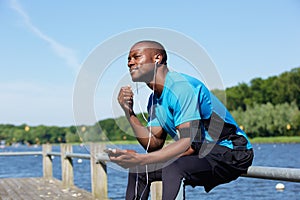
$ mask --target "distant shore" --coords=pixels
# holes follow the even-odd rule
[[[262,137],[250,138],[250,142],[253,144],[258,143],[300,143],[300,136],[278,136],[274,137]],[[130,141],[124,140],[126,141],[119,140],[121,141],[114,141],[108,142],[106,143],[117,144],[138,144],[138,142],[136,141]],[[170,142],[172,142],[171,140]]]
[[[250,142],[254,144],[257,143],[300,143],[300,136],[278,136],[274,137],[258,137],[250,139]]]
[[[260,144],[267,143],[265,144],[271,143],[269,144],[278,143],[300,143],[300,136],[277,136],[275,137],[262,137],[250,138],[250,142],[253,144]],[[114,141],[106,141],[100,142],[108,145],[122,145],[131,144],[140,144],[135,140],[118,140]],[[88,145],[88,141],[87,143],[72,143],[75,145]],[[0,149],[5,147],[11,145],[0,145]],[[168,141],[167,139],[166,144],[174,142],[175,141],[169,140]],[[55,145],[59,145],[59,143],[55,143],[57,144],[52,144]],[[30,146],[36,146],[37,144],[34,145],[34,144]],[[18,143],[17,144],[18,146]]]

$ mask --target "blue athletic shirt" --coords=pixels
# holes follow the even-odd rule
[[[179,137],[175,127],[186,122],[194,120],[209,119],[214,111],[224,122],[237,126],[236,127],[236,134],[244,136],[247,140],[247,149],[251,149],[252,147],[245,132],[241,130],[231,115],[226,108],[207,88],[201,81],[188,75],[176,72],[168,72],[165,81],[162,93],[159,98],[155,93],[150,95],[147,108],[149,116],[148,121],[148,126],[161,126],[173,139],[179,138]],[[218,142],[218,144],[233,149],[233,143],[229,140],[226,139]],[[205,141],[214,142],[206,129],[204,132]]]

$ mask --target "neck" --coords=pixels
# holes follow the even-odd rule
[[[162,65],[157,68],[156,71],[155,75],[153,79],[150,83],[147,83],[148,87],[152,89],[158,96],[160,96],[162,92],[164,87],[164,83],[166,78],[166,76],[169,70],[168,69],[166,65]]]

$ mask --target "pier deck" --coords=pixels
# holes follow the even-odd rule
[[[56,179],[36,178],[4,178],[0,180],[0,200],[26,200],[31,199],[29,200],[52,199],[60,199],[65,200],[76,199],[93,200],[97,199],[92,196],[92,194],[82,189],[80,189],[74,186],[68,188],[64,187],[61,181]]]

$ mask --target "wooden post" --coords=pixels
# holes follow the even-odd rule
[[[74,185],[73,178],[73,165],[72,158],[68,158],[65,156],[67,152],[68,153],[72,153],[72,145],[70,144],[61,144],[61,159],[62,177],[62,183],[64,187],[69,188],[69,187]]]
[[[42,145],[43,153],[43,177],[49,179],[53,177],[52,165],[52,161],[51,156],[48,156],[47,153],[52,151],[52,148],[51,144],[44,144]]]
[[[151,200],[161,200],[162,198],[162,182],[160,181],[155,181],[157,182],[152,182],[151,187]]]
[[[93,196],[96,198],[102,199],[106,199],[108,198],[107,179],[107,169],[106,164],[102,162],[98,163],[97,162],[97,154],[103,152],[105,145],[103,145],[95,143],[91,143],[90,146],[90,150],[91,156],[90,160],[91,170],[92,192]]]

